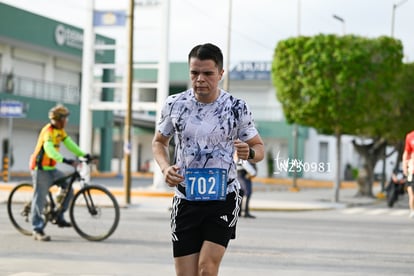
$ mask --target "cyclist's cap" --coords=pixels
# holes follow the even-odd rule
[[[60,104],[58,105],[57,105],[51,109],[50,108],[49,115],[49,119],[52,120],[60,120],[64,118],[69,116],[70,114],[69,110],[64,106]]]

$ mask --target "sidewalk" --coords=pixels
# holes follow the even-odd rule
[[[272,183],[271,187],[265,187],[268,189],[254,189],[251,199],[250,208],[253,211],[302,211],[321,210],[338,209],[357,206],[363,206],[375,204],[379,202],[377,198],[359,197],[355,197],[357,192],[356,188],[341,189],[339,192],[339,202],[334,202],[334,190],[331,188],[303,188],[296,192],[292,192],[286,187],[281,187]],[[170,207],[172,193],[147,190],[135,190],[131,192],[131,204],[144,208],[157,208],[164,209]],[[121,198],[120,202],[125,202],[122,191],[116,190],[111,190]],[[256,184],[257,188],[263,188],[261,184]]]
[[[270,180],[257,179],[253,184],[254,189],[250,204],[251,211],[299,211],[322,210],[337,209],[355,206],[370,205],[379,202],[377,198],[359,197],[355,197],[357,190],[356,185],[351,183],[342,186],[339,192],[339,202],[334,202],[334,189],[325,182],[311,181],[303,182],[298,184],[299,190],[294,192],[289,182],[280,183]],[[117,198],[121,206],[127,207],[131,205],[141,208],[151,210],[165,210],[170,207],[173,190],[166,187],[166,190],[155,190],[151,187],[147,188],[133,188],[131,191],[130,204],[127,204],[124,189],[119,187],[108,187]],[[6,202],[10,191],[16,184],[15,182],[8,183],[0,182],[0,202]],[[374,185],[374,194],[378,193],[380,186]]]
[[[357,188],[343,188],[339,190],[339,202],[334,202],[335,192],[333,188],[325,188],[314,187],[300,188],[299,191],[291,191],[289,188],[285,187],[277,191],[256,191],[252,194],[251,203],[251,210],[273,211],[296,211],[319,210],[338,209],[357,206],[371,205],[377,203],[379,199],[366,197],[356,197],[357,192]],[[374,195],[378,192],[376,186],[374,189]]]

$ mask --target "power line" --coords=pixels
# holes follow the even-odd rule
[[[232,26],[231,30],[233,34],[237,34],[238,36],[259,46],[267,50],[273,51],[275,49],[265,44],[260,41],[253,38],[249,35],[244,32],[238,30]],[[218,19],[216,15],[212,13],[206,12],[206,10],[194,5],[194,1],[186,0],[181,0],[185,2],[186,2],[189,7],[196,11],[201,15],[202,15],[211,20],[212,19]],[[227,28],[227,24],[222,23],[218,23],[222,21],[216,20],[212,22],[216,22],[219,26]],[[261,22],[258,19],[257,22]],[[256,23],[256,18],[255,21]],[[270,26],[265,26],[268,27]]]

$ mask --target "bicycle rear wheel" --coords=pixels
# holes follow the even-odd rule
[[[91,241],[101,241],[108,238],[116,229],[118,225],[120,217],[120,213],[119,206],[116,199],[109,190],[101,186],[95,185],[88,185],[81,189],[74,195],[70,209],[70,217],[74,228],[79,235],[84,238]]]
[[[28,183],[21,183],[14,187],[11,192],[8,198],[7,207],[9,218],[14,227],[20,232],[25,235],[32,235],[31,210],[31,206],[34,189],[32,184]]]

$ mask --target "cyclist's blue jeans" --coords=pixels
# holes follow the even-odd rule
[[[50,186],[52,185],[54,181],[60,178],[65,176],[65,174],[57,169],[53,170],[46,170],[48,171],[40,170],[36,170],[32,171],[32,175],[34,191],[32,202],[31,210],[32,216],[32,226],[35,231],[43,230],[45,224],[43,219],[42,212],[46,203],[46,200]],[[70,201],[73,195],[73,191],[72,188],[69,192],[70,196],[63,203],[63,210],[66,211],[69,206]],[[62,188],[66,188],[68,184],[66,182],[61,185]],[[58,219],[63,219],[63,211]]]

